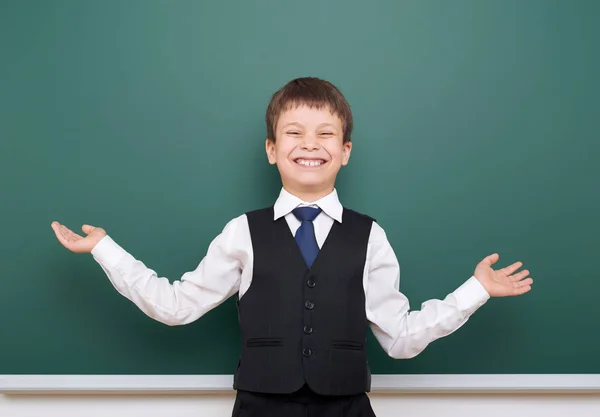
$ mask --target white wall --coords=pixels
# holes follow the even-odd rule
[[[40,395],[8,394],[0,395],[0,417],[132,417],[193,417],[230,417],[234,397],[233,393],[223,394],[196,394],[192,395],[138,394],[132,395],[48,394]],[[549,394],[542,394],[395,394],[391,395],[375,394],[371,395],[371,401],[378,417],[400,417],[404,416],[429,417],[530,417],[539,415],[545,417],[600,417],[600,393],[588,394]]]

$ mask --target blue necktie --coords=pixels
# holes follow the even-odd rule
[[[321,208],[303,207],[299,207],[291,211],[300,222],[301,220],[301,225],[296,232],[295,239],[298,245],[308,267],[311,268],[312,264],[318,255],[319,249],[315,235],[313,221],[321,211]]]

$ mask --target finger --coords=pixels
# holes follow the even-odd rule
[[[481,261],[481,263],[486,265],[490,266],[497,262],[499,258],[499,254],[495,253],[488,256]]]
[[[79,240],[81,237],[72,232],[72,231],[64,226],[62,226],[61,231],[62,229],[63,236],[69,241],[73,242]]]
[[[66,227],[62,225],[59,225],[57,228],[58,233],[60,233],[61,237],[66,240],[68,239],[68,236],[66,232]]]
[[[68,234],[69,229],[63,225],[59,225],[59,230],[62,236],[65,240],[69,241],[70,239],[69,232]]]
[[[82,239],[83,237],[75,233],[69,229],[67,229],[67,232],[70,238],[75,241],[78,240]]]
[[[65,238],[64,231],[64,226],[57,222],[53,222],[51,225],[51,226],[55,233],[58,239],[59,238]]]
[[[524,270],[516,274],[512,275],[508,277],[511,281],[515,282],[520,281],[525,278],[529,275],[529,271],[528,270]]]
[[[84,224],[82,227],[82,231],[87,234],[90,234],[95,228],[95,227],[90,225]]]
[[[521,295],[526,293],[530,291],[532,286],[526,285],[525,286],[517,287],[514,288],[512,292],[514,296],[515,295]]]
[[[70,243],[63,235],[62,231],[59,226],[56,226],[54,229],[55,234],[60,243],[64,246],[68,248],[70,247]]]
[[[81,236],[75,233],[71,230],[65,226],[62,226],[62,228],[64,235],[68,238],[72,240],[77,240],[81,238]]]
[[[516,262],[500,270],[508,276],[512,274],[517,270],[523,265],[522,262]]]
[[[56,232],[59,231],[60,231],[61,224],[59,222],[55,221],[54,220],[51,224],[52,229]]]
[[[513,283],[513,286],[517,288],[519,287],[530,286],[533,284],[533,280],[531,277],[524,280],[517,282]]]

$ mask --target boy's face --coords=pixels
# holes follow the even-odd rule
[[[303,105],[289,109],[282,113],[276,123],[275,130],[276,140],[266,139],[266,150],[269,162],[277,165],[284,187],[289,191],[296,194],[314,196],[318,195],[323,196],[332,191],[337,174],[341,167],[348,163],[352,146],[350,142],[343,143],[343,128],[341,119],[327,108],[318,109]]]

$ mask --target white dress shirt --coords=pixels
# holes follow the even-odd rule
[[[137,305],[146,315],[168,325],[183,325],[196,320],[237,292],[241,298],[251,285],[253,269],[253,251],[247,218],[245,214],[230,221],[223,230],[210,244],[206,254],[195,270],[184,273],[179,280],[171,283],[128,253],[107,235],[92,249],[92,255],[105,272],[117,291]],[[453,332],[463,325],[473,313],[489,299],[489,295],[476,278],[472,276],[443,300],[432,299],[423,303],[420,310],[410,311],[409,300],[399,290],[399,264],[382,228],[374,221],[369,239],[363,278],[366,317],[377,340],[388,355],[394,358],[410,358],[416,356],[430,343]],[[319,207],[322,211],[313,222],[318,247],[322,246],[334,222],[342,222],[343,208],[335,191],[313,203],[306,203],[283,189],[274,206],[274,219],[284,216],[294,236],[301,222],[292,214],[292,210],[300,205]]]

